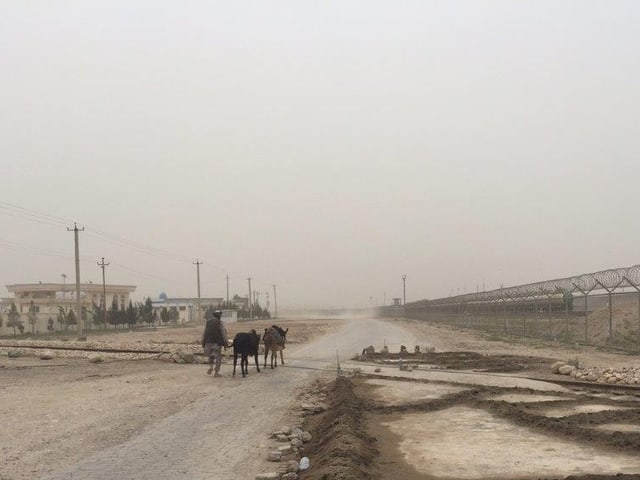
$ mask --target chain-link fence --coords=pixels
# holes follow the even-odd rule
[[[627,268],[612,269],[565,278],[435,299],[412,302],[405,305],[386,306],[379,309],[382,316],[397,316],[441,322],[460,327],[474,328],[497,334],[550,339],[561,341],[613,346],[635,351],[640,350],[640,264]]]

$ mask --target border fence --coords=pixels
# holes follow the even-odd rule
[[[480,329],[500,334],[547,338],[562,341],[614,346],[635,351],[640,350],[640,264],[631,267],[612,269],[569,277],[460,295],[408,303],[404,305],[386,306],[379,308],[382,316],[400,316],[449,323],[456,326]]]

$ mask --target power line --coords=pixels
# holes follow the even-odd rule
[[[191,259],[183,255],[125,238],[85,224],[83,228],[86,235],[117,246],[127,248],[137,252],[181,263],[190,263]],[[69,219],[53,215],[0,200],[0,214],[40,224],[58,227],[67,225],[73,221]],[[29,247],[13,242],[4,241],[0,239],[0,243],[4,243],[10,248],[26,250],[30,248],[33,252],[41,255],[58,256],[62,258],[71,258],[65,254],[35,247]],[[207,261],[207,266],[233,275],[243,277],[243,273],[232,271]],[[167,281],[168,280],[158,276],[137,271],[123,265],[114,263],[120,267],[138,274]],[[271,285],[268,281],[263,285]],[[84,259],[89,257],[79,257]]]

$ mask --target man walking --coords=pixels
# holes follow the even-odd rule
[[[205,353],[208,357],[209,368],[206,374],[210,375],[215,369],[214,377],[220,377],[219,371],[221,364],[221,348],[226,348],[228,344],[227,334],[221,319],[222,311],[216,310],[207,320],[202,339],[202,345]]]

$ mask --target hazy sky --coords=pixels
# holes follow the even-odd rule
[[[279,306],[364,306],[402,295],[402,274],[407,274],[407,301],[467,291],[547,279],[639,263],[640,226],[635,213],[640,172],[640,1],[281,1],[277,2],[4,0],[0,22],[0,285],[22,282],[74,281],[73,234],[66,231],[66,221],[88,226],[81,235],[82,280],[102,281],[96,261],[105,256],[108,282],[138,284],[137,298],[149,295],[191,296],[196,292],[195,258],[201,258],[202,296],[225,296],[225,274],[231,276],[231,293],[245,294],[249,275],[260,292],[277,283]],[[6,203],[56,217],[34,221]]]

